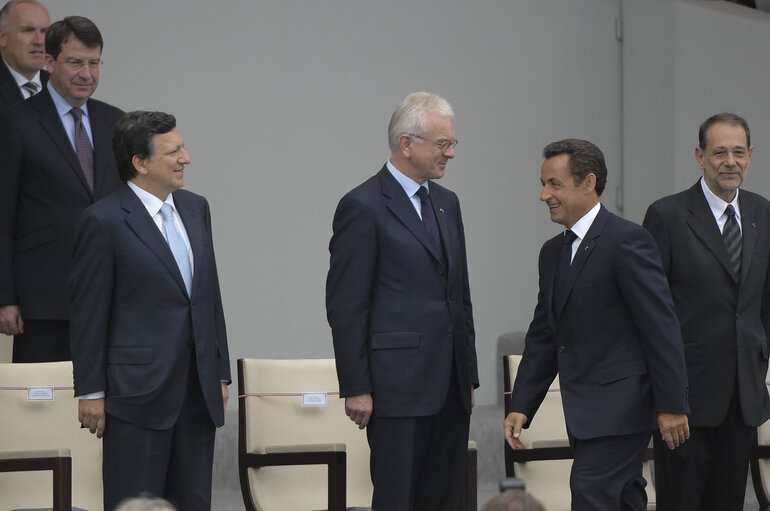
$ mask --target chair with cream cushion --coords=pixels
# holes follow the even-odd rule
[[[752,481],[760,510],[765,510],[770,509],[770,421],[767,421],[757,429],[756,437],[750,460],[750,469]],[[766,378],[766,382],[770,382],[770,369]]]
[[[372,490],[369,468],[369,450],[365,430],[359,430],[347,417],[344,410],[344,400],[339,398],[335,359],[290,360],[239,359],[238,364],[239,406],[239,469],[242,492],[247,511],[286,511],[370,509]],[[476,511],[476,443],[469,442],[468,473],[466,496],[466,509]]]
[[[71,504],[77,508],[93,511],[103,511],[101,470],[102,458],[102,442],[80,426],[77,420],[77,400],[73,397],[72,362],[50,362],[21,364],[0,363],[0,432],[0,505],[1,510],[32,509],[52,509],[52,481],[58,474],[65,473],[71,457]],[[31,464],[37,464],[43,467],[29,472]]]
[[[504,441],[506,472],[507,477],[516,477],[524,480],[527,492],[542,501],[548,511],[568,511],[571,506],[569,479],[572,463],[572,455],[567,434],[561,398],[558,375],[552,383],[538,411],[534,425],[523,432],[521,439],[527,448],[522,450],[513,450]],[[511,397],[511,393],[522,355],[505,355],[503,359],[505,406],[506,411]],[[652,459],[652,449],[648,448],[643,466],[643,474],[647,482],[648,510],[655,510],[655,494],[648,460]]]

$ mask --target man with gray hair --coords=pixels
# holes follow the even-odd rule
[[[372,506],[380,511],[459,511],[464,488],[465,458],[474,390],[479,384],[463,225],[457,195],[434,182],[443,176],[456,144],[452,108],[446,100],[432,93],[420,92],[408,95],[393,113],[388,130],[391,157],[377,174],[341,198],[334,217],[326,291],[327,317],[332,330],[341,397],[345,398],[346,413],[359,428],[366,428],[371,452],[371,475],[374,487]]]
[[[42,69],[45,65],[45,33],[50,23],[49,15],[45,7],[35,0],[10,0],[0,10],[0,52],[4,65],[0,65],[0,109],[19,103],[40,91],[48,80],[48,72]]]

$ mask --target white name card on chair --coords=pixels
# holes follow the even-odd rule
[[[327,394],[324,392],[302,392],[302,407],[327,407]]]
[[[54,387],[27,387],[28,397],[28,401],[54,401]]]

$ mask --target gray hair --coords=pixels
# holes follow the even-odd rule
[[[5,29],[7,28],[7,20],[8,14],[12,8],[16,5],[26,3],[28,4],[39,5],[44,8],[45,8],[39,1],[35,0],[9,0],[0,10],[0,28]]]
[[[425,131],[426,118],[428,113],[433,113],[453,119],[454,113],[451,106],[447,100],[433,93],[427,92],[416,92],[408,95],[395,110],[391,118],[388,129],[388,139],[391,152],[395,152],[398,148],[398,141],[401,134],[423,135]]]

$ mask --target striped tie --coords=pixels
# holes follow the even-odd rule
[[[87,182],[91,191],[94,191],[94,155],[90,140],[82,122],[83,111],[78,107],[73,107],[70,112],[74,119],[75,135],[75,143],[76,153]]]
[[[38,91],[38,85],[35,83],[30,81],[23,84],[21,86],[29,92],[29,97],[34,96]]]
[[[725,210],[727,217],[723,230],[723,237],[734,272],[734,277],[738,280],[740,276],[742,244],[741,241],[741,232],[735,217],[735,211],[732,205],[729,203]]]

